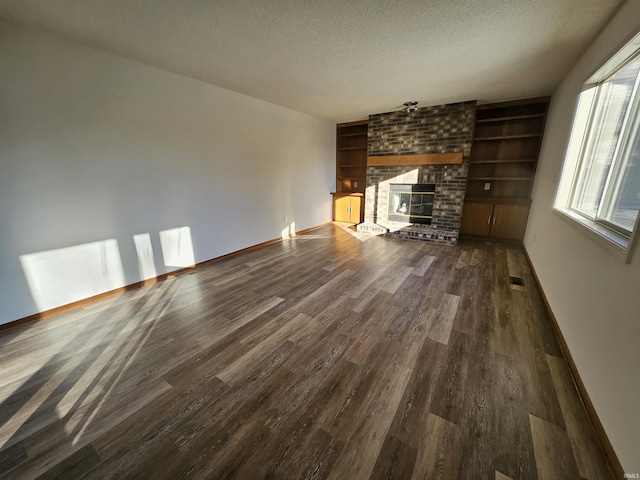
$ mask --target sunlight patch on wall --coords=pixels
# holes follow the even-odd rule
[[[143,234],[138,234],[133,236],[134,241],[138,258],[138,266],[141,280],[146,280],[157,276],[154,260],[153,250],[150,235],[148,232]]]
[[[159,233],[164,262],[165,266],[170,267],[189,267],[195,265],[195,255],[192,242],[190,227],[187,226],[160,231]]]
[[[286,239],[291,238],[296,236],[296,226],[295,221],[294,221],[283,229],[281,232],[281,237],[282,239]]]
[[[54,308],[125,286],[124,274],[118,244],[115,239],[106,240],[58,249],[28,254],[19,257],[33,298],[40,312]]]

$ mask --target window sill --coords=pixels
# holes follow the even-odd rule
[[[626,263],[630,263],[633,249],[633,241],[605,227],[582,216],[570,210],[556,207],[552,210],[564,220],[570,224],[576,227],[618,259]]]

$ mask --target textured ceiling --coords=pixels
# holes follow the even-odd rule
[[[0,16],[39,27],[125,57],[303,112],[336,121],[356,120],[375,113],[399,109],[404,101],[417,100],[422,106],[477,99],[482,103],[551,94],[617,8],[619,0],[207,0],[0,0]]]

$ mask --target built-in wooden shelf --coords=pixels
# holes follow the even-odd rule
[[[485,176],[481,177],[468,177],[468,180],[473,181],[492,181],[496,180],[509,181],[528,181],[532,180],[532,177],[510,177],[490,176]]]
[[[539,133],[531,133],[529,134],[507,135],[502,136],[482,137],[478,138],[474,138],[474,141],[491,141],[519,139],[530,138],[540,137],[542,135]]]
[[[465,197],[465,202],[476,203],[504,204],[523,205],[530,205],[531,201],[530,197],[495,197],[489,196],[481,197]]]
[[[525,232],[535,172],[548,107],[549,97],[537,98],[477,106],[476,118],[460,233],[468,235],[493,237],[512,240],[522,240]]]
[[[367,136],[367,132],[358,132],[354,133],[341,133],[340,132],[339,137],[343,137],[362,136]]]
[[[334,221],[347,221],[351,223],[359,223],[363,221],[364,211],[363,207],[364,203],[363,197],[365,190],[366,180],[368,120],[336,124],[336,191],[334,195]]]
[[[543,118],[545,114],[535,114],[517,115],[491,118],[481,119],[476,120],[476,123],[488,123],[506,121],[521,120],[533,118]]]
[[[477,160],[472,159],[469,163],[476,164],[491,164],[514,163],[534,163],[538,160],[534,158],[525,158],[523,159],[475,159]]]

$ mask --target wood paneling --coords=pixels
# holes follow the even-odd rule
[[[365,241],[334,225],[200,268],[189,273],[105,299],[45,321],[19,327],[0,333],[0,470],[6,478],[66,477],[75,478],[442,478],[478,480],[542,478],[604,480],[611,478],[602,455],[589,449],[592,433],[579,414],[581,407],[549,330],[543,307],[520,246],[463,240],[455,247],[371,236]],[[510,286],[509,275],[522,275],[525,285],[516,291]]]
[[[383,166],[406,165],[448,164],[461,164],[463,159],[463,152],[457,153],[420,154],[410,155],[368,156],[367,158],[367,166]]]

